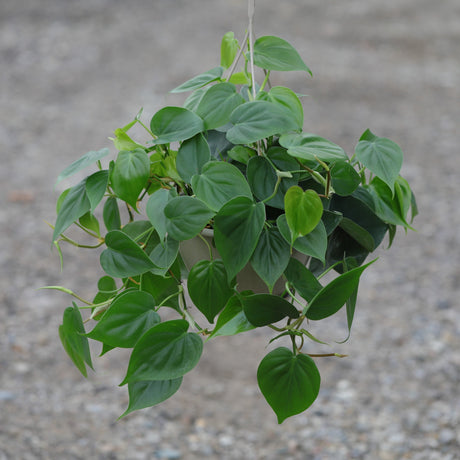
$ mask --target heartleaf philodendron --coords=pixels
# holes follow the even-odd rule
[[[239,335],[263,327],[272,332],[268,345],[284,340],[290,347],[276,346],[261,361],[256,374],[260,390],[280,422],[309,408],[318,397],[321,378],[313,357],[344,356],[320,347],[331,347],[312,333],[310,323],[331,317],[345,306],[349,338],[357,304],[358,286],[364,271],[375,261],[365,263],[367,257],[382,244],[387,234],[391,246],[398,226],[412,230],[412,220],[418,212],[415,197],[407,180],[400,176],[402,151],[394,142],[365,130],[351,156],[335,143],[316,134],[303,132],[304,114],[300,95],[286,86],[271,86],[273,71],[296,71],[312,73],[291,43],[274,36],[261,36],[251,44],[252,34],[248,30],[248,39],[240,44],[232,31],[225,34],[220,47],[220,65],[197,75],[171,90],[174,94],[189,93],[181,106],[160,107],[149,121],[142,121],[142,110],[123,127],[114,130],[113,146],[117,152],[109,161],[109,148],[88,152],[62,171],[56,184],[92,166],[86,178],[62,191],[58,198],[52,240],[62,260],[61,243],[98,251],[100,263],[92,302],[62,286],[48,286],[72,296],[77,303],[65,309],[59,331],[63,347],[79,371],[86,377],[88,367],[92,368],[89,339],[102,344],[101,355],[127,349],[130,354],[121,386],[126,385],[130,403],[121,417],[158,404],[173,396],[201,358],[204,342],[227,336],[225,352],[217,358],[225,361]],[[91,266],[91,258],[86,258],[80,270],[97,273]],[[134,126],[148,133],[148,139],[136,139]],[[315,347],[310,355],[305,352],[307,340]]]

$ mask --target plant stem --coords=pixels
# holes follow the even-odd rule
[[[254,54],[253,45],[254,41],[253,28],[253,23],[255,11],[255,0],[248,0],[248,13],[249,23],[248,27],[249,39],[249,44],[250,64],[252,84],[252,91],[253,99],[256,100],[256,87],[255,83],[254,62]]]
[[[313,357],[336,357],[343,358],[349,356],[347,355],[336,353],[327,353],[325,354],[307,354],[308,356]]]
[[[212,262],[213,258],[212,249],[210,245],[207,241],[205,237],[200,233],[199,235],[198,233],[198,237],[204,242],[207,247],[209,252],[210,259]]]

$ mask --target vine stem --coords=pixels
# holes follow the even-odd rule
[[[249,23],[248,27],[249,41],[249,46],[250,62],[252,85],[252,92],[253,98],[255,101],[256,97],[255,74],[254,69],[254,53],[253,46],[254,42],[253,25],[255,10],[255,0],[248,0],[248,13]]]

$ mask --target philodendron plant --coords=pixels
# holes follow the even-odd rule
[[[197,76],[174,89],[172,93],[190,93],[182,106],[166,106],[154,114],[147,126],[139,115],[114,134],[115,157],[107,162],[109,148],[89,152],[63,171],[57,182],[93,164],[95,171],[59,196],[53,240],[59,252],[62,241],[84,248],[100,248],[101,274],[93,300],[85,300],[67,288],[49,286],[72,295],[75,302],[65,310],[59,332],[65,350],[84,377],[92,366],[88,338],[102,343],[102,355],[116,348],[132,349],[121,384],[128,386],[129,404],[124,414],[163,402],[178,390],[185,375],[198,364],[205,342],[267,326],[274,331],[270,349],[257,368],[257,380],[261,391],[280,422],[307,409],[316,399],[320,386],[320,375],[313,358],[324,356],[344,356],[337,353],[317,353],[322,342],[311,333],[311,322],[322,320],[345,308],[348,330],[352,325],[360,276],[375,260],[365,261],[387,235],[390,246],[399,225],[407,230],[416,211],[415,198],[407,181],[399,175],[404,155],[397,144],[366,129],[350,156],[338,145],[313,133],[303,132],[304,118],[300,96],[287,87],[270,85],[272,71],[296,71],[312,73],[294,48],[282,38],[267,35],[240,45],[231,32],[222,38],[221,65]],[[65,231],[73,224],[86,234],[79,243]],[[148,139],[134,140],[131,129],[136,125],[144,128]],[[190,258],[184,251],[194,245],[206,248],[204,254]],[[262,76],[256,84],[256,67]],[[254,285],[248,282],[252,270]]]

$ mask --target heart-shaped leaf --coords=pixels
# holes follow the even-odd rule
[[[127,291],[115,298],[109,308],[87,337],[104,343],[113,347],[130,348],[134,347],[138,339],[150,328],[161,321],[160,317],[155,311],[155,300],[149,293],[140,291]]]
[[[208,71],[198,75],[185,82],[169,92],[176,93],[190,91],[200,88],[214,81],[219,80],[222,76],[224,68],[221,66],[212,69]]]
[[[178,173],[185,182],[190,183],[193,175],[200,174],[204,165],[211,160],[211,157],[209,145],[201,132],[195,136],[183,142],[180,147],[176,159],[176,165]]]
[[[301,354],[294,355],[290,350],[284,347],[280,347],[272,351],[265,356],[258,367],[257,376],[259,388],[267,401],[277,415],[278,423],[282,423],[286,418],[300,413],[307,409],[315,400],[319,392],[321,380],[319,372],[314,362],[309,356]]]
[[[281,297],[269,294],[255,294],[253,295],[245,296],[242,300],[244,312],[246,317],[250,323],[257,327],[265,326],[279,321],[287,316],[290,318],[295,318],[299,317],[299,313],[295,307],[285,299]]]
[[[360,176],[350,163],[346,161],[336,161],[330,169],[331,173],[331,177],[332,185],[335,193],[342,196],[351,195],[361,182]]]
[[[106,191],[109,178],[109,170],[101,170],[87,177],[86,182],[86,193],[91,205],[91,211],[92,213],[101,201]]]
[[[104,223],[108,231],[117,230],[121,229],[121,219],[117,200],[114,196],[109,196],[104,204],[103,211],[103,217]]]
[[[152,261],[136,242],[123,232],[119,230],[114,230],[107,233],[105,240],[107,247],[100,255],[100,260],[101,266],[105,272],[109,275],[117,278],[121,278],[135,276],[146,272],[154,268],[155,264]]]
[[[164,214],[166,218],[166,228],[169,236],[178,241],[183,241],[195,237],[206,225],[215,214],[204,202],[197,198],[189,196],[182,196],[171,199],[164,208]]]
[[[287,267],[284,273],[288,281],[292,284],[299,295],[306,300],[309,301],[322,289],[322,286],[311,271],[304,266],[301,262],[294,258],[291,258]]]
[[[210,323],[213,323],[216,315],[222,310],[233,293],[229,285],[227,278],[227,274],[222,260],[217,259],[212,261],[204,260],[200,261],[193,266],[188,276],[187,285],[189,294],[191,299],[195,305],[205,316]]]
[[[160,241],[164,241],[165,236],[167,231],[166,226],[167,219],[164,214],[164,210],[169,200],[170,200],[177,196],[177,192],[173,189],[169,190],[165,189],[159,189],[151,195],[147,203],[146,208],[146,212],[147,216],[159,235]]]
[[[156,266],[152,270],[153,273],[159,275],[164,276],[168,270],[172,265],[176,259],[178,254],[179,248],[179,242],[168,236],[165,241],[160,243],[156,245],[150,254],[150,258]]]
[[[265,206],[261,203],[254,203],[251,199],[244,197],[238,197],[225,204],[215,217],[215,225],[214,234],[216,246],[222,258],[230,281],[248,263],[255,249],[265,221]]]
[[[117,158],[111,177],[111,184],[116,195],[121,199],[137,209],[137,200],[140,193],[146,184],[150,174],[150,162],[147,153],[141,149],[136,149],[132,151],[120,151]]]
[[[320,198],[314,190],[309,190],[303,191],[299,186],[294,186],[289,188],[285,196],[285,205],[286,219],[294,240],[311,232],[318,224],[320,222],[323,210],[323,206]]]
[[[195,367],[202,355],[203,343],[198,334],[187,332],[189,325],[186,320],[171,320],[155,325],[142,336],[136,344],[131,355],[126,376],[120,385],[145,380],[167,380],[181,377]]]

